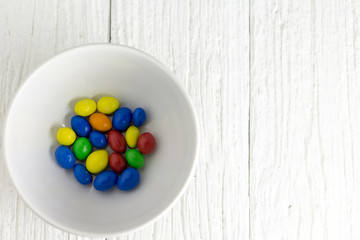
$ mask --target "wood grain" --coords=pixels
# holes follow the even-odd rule
[[[359,80],[359,18],[360,5],[358,1],[291,1],[271,0],[267,1],[251,0],[250,9],[251,24],[250,45],[251,58],[250,145],[250,239],[359,239],[360,233],[357,226],[359,222],[359,204],[360,169],[358,148],[360,140]]]
[[[77,1],[13,0],[1,0],[0,15],[0,109],[0,123],[4,122],[9,104],[15,92],[28,74],[40,64],[60,51],[82,44],[94,42],[107,42],[109,38],[109,20],[110,6],[109,1],[87,1],[83,0]],[[26,206],[16,192],[5,169],[1,141],[0,144],[0,152],[1,156],[0,167],[0,239],[6,240],[11,239],[84,239],[79,237],[65,233],[45,223]],[[0,128],[1,137],[4,129]]]
[[[91,1],[0,0],[0,123],[4,122],[9,104],[15,92],[28,74],[44,61],[62,50],[88,43],[109,41],[138,48],[159,59],[175,73],[179,82],[189,93],[196,107],[200,121],[202,144],[196,175],[181,200],[159,220],[139,230],[112,239],[359,239],[360,199],[360,155],[357,151],[360,141],[360,98],[359,69],[360,45],[360,2],[349,0],[316,1],[276,0],[184,1],[109,0]],[[16,192],[5,169],[0,137],[0,239],[88,239],[63,232],[47,224],[27,208]]]
[[[174,72],[180,82],[189,93],[196,108],[200,122],[202,145],[196,174],[187,191],[174,208],[158,221],[139,231],[121,236],[115,239],[154,239],[245,239],[249,237],[248,208],[248,141],[249,77],[249,16],[248,1],[214,1],[148,1],[144,0],[124,1],[112,0],[111,41],[140,49],[150,54],[161,61]]]

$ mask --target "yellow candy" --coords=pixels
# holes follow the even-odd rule
[[[131,148],[135,148],[137,144],[139,136],[140,136],[140,132],[138,128],[134,126],[130,126],[127,130],[125,136],[126,141],[128,146]]]
[[[96,103],[94,100],[90,99],[83,99],[76,103],[74,110],[76,114],[81,116],[85,117],[90,115],[96,111]]]
[[[107,167],[108,163],[108,152],[105,150],[99,150],[91,153],[87,158],[86,163],[86,167],[89,172],[94,174],[102,172]]]
[[[62,145],[68,146],[73,144],[76,139],[76,135],[74,131],[70,128],[65,127],[61,128],[60,128],[57,133],[57,138],[58,142]]]
[[[97,106],[98,111],[105,114],[111,114],[116,111],[119,107],[119,101],[113,97],[103,97],[98,101]]]

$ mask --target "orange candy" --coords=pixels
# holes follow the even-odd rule
[[[90,123],[93,128],[98,131],[103,132],[109,131],[112,127],[112,125],[111,121],[105,114],[99,113],[94,113],[90,116],[89,121]]]

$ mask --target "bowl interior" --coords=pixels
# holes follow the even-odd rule
[[[120,233],[140,226],[148,222],[160,214],[175,200],[186,184],[193,170],[198,143],[198,137],[194,112],[187,97],[174,81],[172,76],[165,68],[150,57],[134,49],[111,45],[92,45],[71,50],[63,53],[50,60],[33,73],[18,92],[9,112],[5,132],[5,150],[8,169],[18,191],[30,207],[42,217],[54,225],[70,232],[87,235],[103,235]],[[73,108],[77,100],[84,98],[98,99],[108,95],[113,96],[120,101],[120,106],[126,106],[133,110],[137,107],[143,107],[147,113],[147,121],[140,129],[141,133],[148,131],[154,134],[157,141],[156,152],[145,156],[145,165],[140,171],[141,178],[140,184],[134,191],[122,192],[115,187],[109,192],[98,192],[91,186],[83,186],[76,182],[72,170],[64,170],[56,162],[54,152],[57,146],[56,133],[61,126],[70,126],[70,120],[74,113]]]

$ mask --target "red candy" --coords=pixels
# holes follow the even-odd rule
[[[138,144],[139,151],[143,154],[150,154],[154,149],[156,145],[156,143],[155,139],[151,133],[147,132],[148,133],[144,133],[139,137]]]
[[[114,172],[118,173],[122,173],[127,167],[127,163],[126,159],[120,154],[115,152],[111,154],[109,158],[109,163],[110,167],[114,170]]]
[[[119,131],[115,130],[112,130],[108,132],[108,143],[112,150],[116,151],[114,152],[124,153],[126,149],[126,142],[124,137]]]

